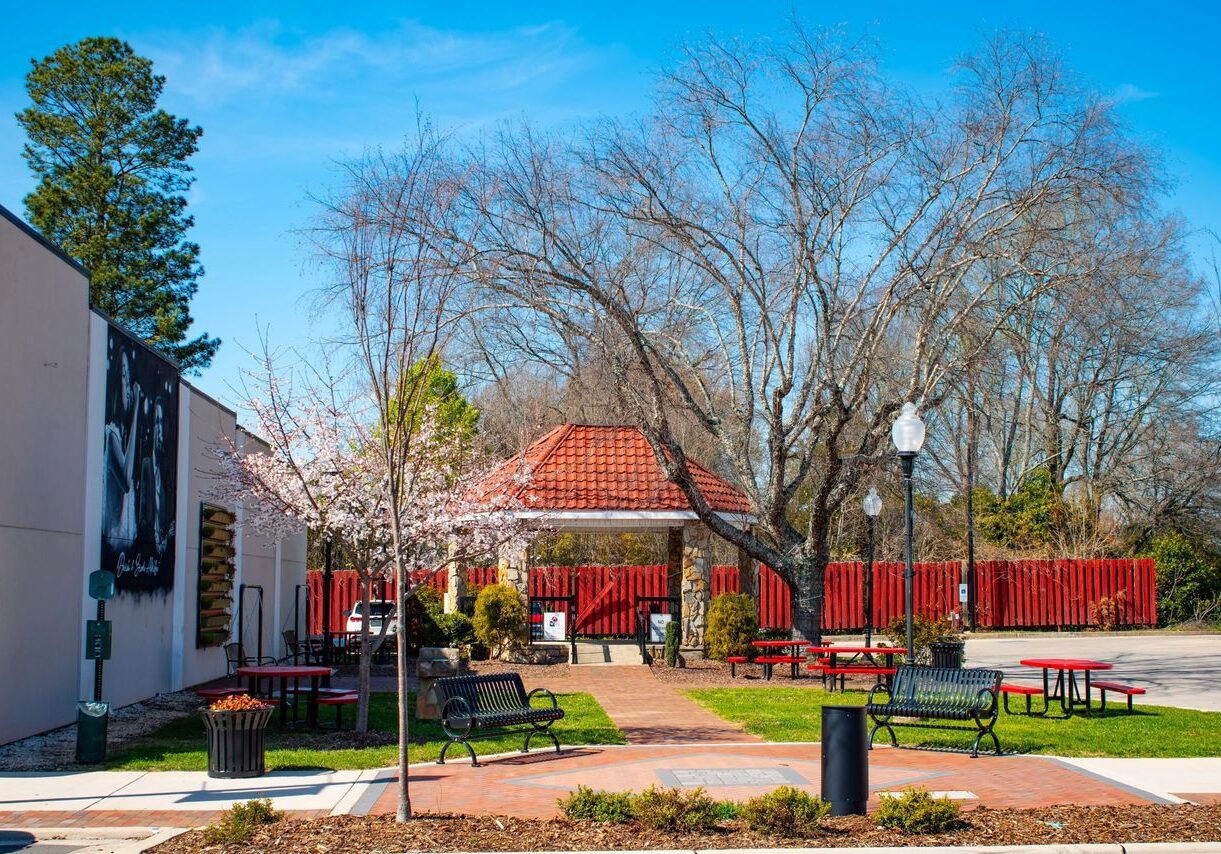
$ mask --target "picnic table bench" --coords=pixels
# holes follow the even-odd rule
[[[1138,686],[1132,686],[1110,681],[1093,681],[1093,687],[1100,690],[1100,702],[1099,709],[1100,713],[1105,711],[1107,690],[1125,695],[1127,700],[1127,710],[1130,714],[1133,710],[1133,696],[1146,694],[1146,689]]]
[[[985,734],[992,738],[997,756],[1002,753],[994,728],[998,715],[998,699],[1003,671],[978,668],[940,668],[916,665],[900,665],[890,685],[880,684],[871,689],[865,708],[874,722],[869,738],[870,749],[878,729],[888,730],[892,746],[899,746],[893,726],[903,726],[937,729],[971,729],[963,726],[927,723],[932,720],[972,722],[977,731],[972,747],[972,757],[978,756],[980,742]],[[879,692],[887,695],[885,703],[878,700]],[[913,720],[896,721],[895,717]]]
[[[553,693],[544,688],[537,688],[527,694],[519,673],[498,673],[441,678],[434,683],[434,689],[441,704],[441,726],[448,740],[442,749],[436,764],[444,764],[447,749],[454,743],[462,744],[471,755],[472,766],[478,767],[477,756],[469,741],[474,734],[484,734],[488,731],[501,732],[520,727],[528,728],[522,752],[529,752],[531,738],[542,733],[553,741],[557,753],[561,751],[558,740],[550,728],[554,722],[564,717],[564,711],[560,708]],[[533,698],[541,694],[550,700],[550,707],[536,707],[532,705]]]

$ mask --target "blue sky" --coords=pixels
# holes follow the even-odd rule
[[[301,297],[316,280],[294,233],[311,215],[310,193],[323,193],[334,177],[334,163],[374,146],[394,147],[410,129],[418,106],[440,126],[476,130],[505,117],[527,116],[542,123],[642,110],[648,103],[656,70],[667,63],[677,45],[709,31],[728,36],[781,36],[793,11],[809,26],[839,25],[879,40],[889,73],[927,92],[942,87],[950,62],[999,27],[1041,31],[1061,50],[1074,70],[1121,101],[1122,114],[1142,140],[1161,148],[1176,185],[1165,201],[1197,227],[1221,232],[1221,64],[1215,40],[1221,29],[1221,3],[1026,2],[1005,8],[976,2],[611,3],[336,3],[285,4],[58,3],[41,8],[28,3],[8,12],[0,36],[0,203],[20,214],[32,181],[19,153],[24,140],[12,114],[25,105],[23,82],[29,60],[90,34],[124,37],[168,78],[162,105],[205,129],[191,200],[206,273],[193,309],[198,328],[226,341],[212,367],[196,381],[203,390],[229,403],[260,326],[267,326],[274,341],[288,344],[309,335],[308,310]],[[1202,237],[1195,242],[1202,259],[1210,243]]]

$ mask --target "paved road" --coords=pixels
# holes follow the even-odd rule
[[[1118,635],[1062,634],[1063,635],[968,639],[966,650],[967,666],[1002,668],[1006,674],[1006,680],[1035,682],[1041,679],[1041,671],[1020,667],[1017,662],[1024,658],[1047,657],[1088,658],[1112,663],[1116,666],[1104,676],[1097,677],[1146,687],[1148,694],[1137,702],[1221,712],[1221,635],[1122,634]]]

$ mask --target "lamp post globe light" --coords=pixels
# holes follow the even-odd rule
[[[868,537],[867,542],[867,559],[864,578],[864,628],[865,646],[871,646],[873,623],[873,576],[875,545],[875,525],[876,517],[880,514],[882,506],[882,500],[875,487],[871,486],[869,491],[863,500],[863,509],[866,516]]]
[[[923,444],[925,437],[925,425],[917,413],[914,403],[908,402],[903,405],[900,415],[892,427],[891,436],[901,462],[904,482],[905,512],[904,588],[907,661],[914,662],[915,656],[913,630],[913,510],[912,475],[915,459]]]

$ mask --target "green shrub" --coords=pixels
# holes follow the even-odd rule
[[[204,831],[205,842],[212,845],[244,843],[253,833],[257,826],[276,823],[283,818],[283,814],[273,808],[271,799],[259,799],[243,803],[235,803],[223,815],[220,820],[206,827]]]
[[[451,647],[469,647],[475,640],[475,633],[472,619],[461,612],[452,612],[438,616],[436,621],[439,628]]]
[[[514,587],[504,584],[492,584],[484,587],[476,599],[473,625],[476,638],[490,649],[494,655],[500,655],[509,650],[517,649],[524,643],[527,620],[526,606],[521,596]]]
[[[782,786],[771,792],[751,799],[741,806],[739,813],[751,830],[773,834],[796,836],[808,836],[819,832],[819,822],[830,810],[830,803],[792,786]]]
[[[1160,534],[1151,542],[1146,554],[1155,559],[1157,606],[1159,624],[1166,625],[1215,619],[1221,616],[1221,559],[1204,544],[1181,533],[1172,531]]]
[[[717,801],[707,796],[702,787],[691,790],[675,789],[660,789],[654,786],[633,796],[631,800],[632,815],[638,822],[652,829],[674,832],[688,832],[713,829],[721,819],[724,809]]]
[[[913,619],[914,656],[910,653],[906,660],[921,664],[930,664],[932,659],[931,644],[942,638],[955,639],[959,638],[948,618],[930,619],[918,614]],[[906,647],[906,628],[904,616],[897,616],[885,628],[884,633],[892,645],[899,647]]]
[[[672,620],[666,624],[664,647],[664,657],[666,665],[673,668],[677,666],[681,637],[681,632],[680,625],[678,620]]]
[[[960,823],[960,807],[946,797],[934,799],[927,790],[913,787],[905,790],[900,796],[883,796],[876,817],[879,825],[899,830],[905,833],[940,833],[953,828]]]
[[[557,803],[563,815],[569,819],[613,823],[623,823],[632,819],[632,797],[630,793],[596,791],[584,785],[578,785],[577,789],[566,797],[558,799]]]
[[[438,623],[443,614],[443,598],[441,593],[431,586],[425,585],[418,588],[405,604],[407,617],[405,625],[409,650],[417,651],[421,647],[434,647],[446,645],[446,635]]]
[[[706,635],[709,657],[724,661],[728,656],[748,655],[753,651],[752,643],[759,635],[758,605],[755,600],[747,594],[724,593],[713,599],[708,612]]]

